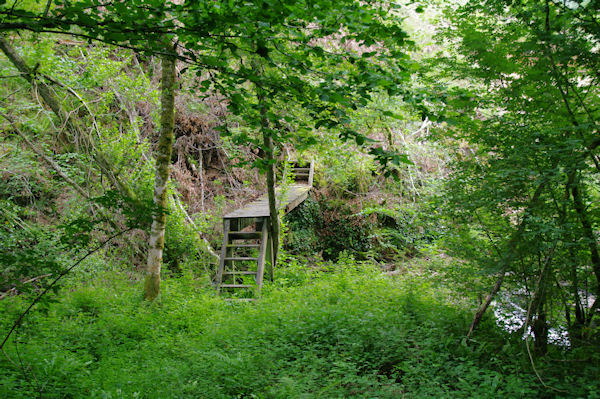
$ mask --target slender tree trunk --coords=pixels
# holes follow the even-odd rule
[[[467,343],[474,330],[480,322],[495,296],[499,291],[506,273],[506,268],[507,264],[505,264],[505,267],[500,271],[499,276],[496,281],[493,288],[487,296],[484,302],[480,306],[476,312],[474,316],[466,337]]]
[[[167,56],[162,57],[161,108],[161,120],[160,135],[156,155],[156,166],[154,192],[154,203],[159,209],[163,210],[167,208],[167,189],[174,136],[174,108],[176,72],[175,67],[176,63],[174,58]],[[161,211],[153,215],[153,221],[150,234],[144,294],[146,300],[154,300],[160,293],[160,275],[164,245],[166,214]]]
[[[263,139],[264,160],[266,161],[266,167],[267,191],[269,206],[268,232],[271,245],[269,245],[271,258],[271,275],[277,262],[279,243],[279,225],[276,194],[275,191],[274,147],[271,132],[271,128],[267,113],[267,108],[265,104],[265,99],[266,95],[263,89],[257,83],[256,88],[257,98],[260,115],[260,122]],[[255,59],[252,66],[258,75],[262,74],[263,70],[259,59]],[[262,47],[261,43],[256,43],[257,49],[257,55]]]
[[[529,321],[535,338],[534,345],[535,351],[539,354],[543,355],[547,352],[548,336],[548,327],[546,313],[547,284],[552,273],[551,267],[552,257],[552,250],[541,266],[540,275],[532,301],[531,306],[528,311]]]
[[[267,181],[267,190],[269,205],[269,211],[270,215],[269,222],[269,230],[270,238],[272,241],[272,263],[271,268],[274,269],[277,261],[279,242],[279,216],[276,204],[275,182],[274,161],[274,148],[272,138],[269,131],[269,125],[262,95],[259,95],[259,100],[260,106],[263,143],[267,165],[266,175]]]
[[[29,67],[12,46],[3,36],[0,36],[0,48],[9,60],[21,74],[23,78],[27,80],[32,86],[36,86],[40,95],[46,104],[56,115],[62,123],[71,123],[68,119],[66,114],[62,109],[60,104],[56,99],[46,84],[35,79],[35,70]],[[73,128],[71,125],[67,127]]]
[[[495,296],[499,291],[503,282],[505,275],[516,256],[516,247],[526,226],[529,214],[529,213],[538,200],[546,184],[545,182],[541,182],[537,188],[530,202],[523,219],[517,230],[513,234],[507,244],[503,255],[501,254],[499,275],[492,289],[483,303],[476,312],[468,331],[466,338],[467,342],[475,329],[483,317]]]

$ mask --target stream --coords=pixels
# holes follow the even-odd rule
[[[518,289],[511,292],[505,292],[498,294],[498,299],[493,301],[492,304],[497,325],[506,331],[513,333],[520,329],[524,325],[527,314],[527,298],[525,289]],[[569,335],[565,325],[548,329],[548,342],[566,348],[570,348],[570,343]],[[595,299],[592,295],[586,295],[585,292],[580,292],[581,299],[584,301],[583,305],[590,307]],[[530,326],[521,338],[525,339],[533,334]]]

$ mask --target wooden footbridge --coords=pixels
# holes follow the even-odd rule
[[[268,198],[266,193],[256,200],[228,214],[223,217],[224,235],[220,255],[220,261],[216,279],[217,290],[233,293],[243,290],[251,292],[259,292],[262,286],[265,269],[265,264],[269,266],[271,279],[273,276],[273,239],[269,235],[268,223],[270,218]],[[314,170],[314,164],[303,165],[296,162],[291,164],[294,182],[290,187],[276,188],[277,208],[287,213],[294,209],[306,199],[312,187]]]

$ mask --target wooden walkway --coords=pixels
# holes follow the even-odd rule
[[[224,234],[216,280],[217,291],[227,290],[240,294],[240,291],[246,291],[241,299],[251,299],[248,295],[258,293],[262,286],[265,268],[265,264],[273,265],[274,261],[272,257],[273,240],[268,233],[268,220],[271,216],[269,210],[268,195],[266,194],[256,200],[236,210],[227,214],[223,218]],[[277,209],[288,213],[299,205],[307,198],[313,182],[314,163],[305,166],[297,163],[292,165],[292,172],[294,176],[294,184],[285,188],[276,187]],[[274,271],[271,266],[271,278]]]
[[[306,184],[293,184],[289,189],[282,193],[280,188],[276,188],[277,206],[279,210],[284,209],[285,213],[290,212],[307,198],[309,192],[312,187]],[[226,219],[247,218],[255,218],[270,217],[269,209],[268,198],[267,193],[256,200],[238,209],[227,214],[222,218]]]

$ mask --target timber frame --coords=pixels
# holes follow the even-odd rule
[[[223,241],[220,253],[220,260],[215,282],[218,292],[240,293],[245,290],[247,294],[237,299],[248,300],[253,300],[251,294],[258,295],[262,287],[265,269],[268,265],[270,279],[272,280],[274,272],[272,265],[275,264],[273,257],[273,237],[269,237],[268,226],[270,215],[267,195],[265,194],[256,200],[223,216]],[[277,208],[287,213],[301,204],[308,196],[313,184],[314,168],[314,161],[305,164],[296,161],[292,163],[292,172],[295,182],[284,190],[280,187],[276,188]]]

